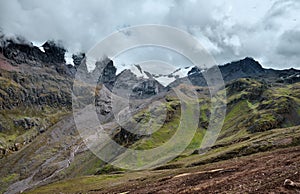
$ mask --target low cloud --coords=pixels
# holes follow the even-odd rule
[[[277,53],[283,56],[291,57],[294,56],[299,56],[300,58],[300,31],[296,30],[291,30],[284,32],[279,38],[279,42],[277,46]]]
[[[264,66],[277,68],[300,67],[298,58],[299,52],[298,41],[300,26],[300,2],[296,0],[258,0],[248,1],[226,0],[217,1],[191,0],[168,0],[164,1],[152,0],[141,1],[137,0],[128,1],[124,0],[89,0],[85,1],[77,0],[54,0],[50,1],[30,0],[0,0],[0,27],[5,33],[20,35],[36,43],[42,43],[48,39],[61,40],[70,52],[87,51],[97,43],[111,33],[124,27],[142,24],[165,24],[185,30],[195,36],[202,44],[216,59],[219,64],[249,56],[253,57],[261,61]],[[291,37],[293,42],[289,44]]]

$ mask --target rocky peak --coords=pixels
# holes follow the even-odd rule
[[[115,84],[114,85],[114,92],[118,95],[124,97],[129,97],[142,99],[145,98],[155,95],[165,90],[165,87],[159,83],[159,82],[152,78],[148,79],[149,78],[138,77],[132,72],[128,69],[126,69],[119,74],[117,75]]]
[[[246,75],[250,76],[259,74],[263,74],[265,72],[263,68],[260,63],[256,61],[253,58],[247,57],[241,60],[232,62],[224,65],[220,67],[221,72],[226,74],[227,73],[234,73],[238,75],[239,74],[242,76]]]
[[[53,41],[47,41],[47,42],[42,45],[42,46],[45,51],[46,56],[47,56],[44,61],[46,62],[57,63],[65,63],[65,54],[66,50],[58,43],[56,43]]]
[[[295,69],[281,70],[268,69],[264,69],[259,62],[249,57],[244,58],[244,59],[225,64],[226,65],[220,65],[219,68],[223,77],[224,81],[227,83],[234,80],[241,78],[254,78],[259,80],[263,80],[267,82],[291,83],[300,82],[300,71]],[[198,86],[206,86],[207,84],[202,72],[204,75],[212,69],[201,70],[196,67],[190,70],[187,77],[177,79],[168,86],[173,87],[179,85],[183,83],[191,83]]]
[[[104,84],[107,88],[111,90],[115,81],[116,77],[116,70],[117,70],[113,63],[113,61],[107,57],[104,57],[104,58],[96,62],[94,70],[90,73],[90,79],[92,79],[94,83],[95,82]]]
[[[142,75],[143,73],[142,69],[140,65],[135,65],[135,66],[139,71]]]
[[[116,72],[117,70],[115,66],[114,65],[112,60],[111,59],[105,67],[103,71],[102,78],[102,82],[109,88],[111,88],[113,85],[116,79]]]
[[[76,54],[73,54],[72,56],[73,62],[76,68],[79,67],[82,62],[83,61],[85,57],[85,53],[80,53]]]
[[[225,81],[229,81],[240,78],[258,77],[263,76],[266,72],[264,68],[262,67],[260,63],[256,61],[253,58],[247,57],[241,60],[237,61],[236,61],[220,66],[219,67]]]
[[[188,73],[188,75],[190,75],[195,74],[193,73],[200,74],[201,73],[201,69],[196,66],[192,68]]]
[[[38,48],[28,44],[14,42],[13,40],[7,40],[3,45],[2,49],[1,49],[3,54],[6,58],[14,60],[17,63],[26,63],[31,64],[32,61],[40,61],[44,58],[43,55],[44,53]]]
[[[55,41],[48,41],[42,45],[45,52],[42,52],[39,48],[35,46],[31,43],[25,41],[21,41],[18,39],[6,39],[2,38],[1,41],[1,51],[5,57],[14,61],[19,64],[24,63],[31,65],[36,65],[42,63],[60,64],[65,63],[65,54],[66,50],[59,44],[54,42]]]
[[[131,79],[137,79],[137,77],[130,69],[127,69],[123,70],[120,74],[119,73],[117,77],[119,78],[126,79],[124,78]]]

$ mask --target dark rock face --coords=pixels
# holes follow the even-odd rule
[[[113,115],[112,108],[112,95],[110,91],[104,86],[101,88],[100,88],[95,97],[95,103],[96,109],[98,116],[99,120],[104,123],[105,122],[109,120]]]
[[[66,50],[62,47],[57,45],[52,41],[48,41],[42,46],[46,52],[42,52],[38,47],[32,45],[16,43],[12,41],[8,41],[3,49],[3,53],[6,58],[14,60],[17,63],[24,63],[36,65],[34,64],[39,63],[55,63],[53,64],[61,63],[65,63],[65,59],[64,58]]]
[[[80,53],[78,54],[73,54],[72,56],[73,62],[76,68],[78,68],[81,64],[85,57],[85,53]]]
[[[111,89],[116,78],[116,68],[113,64],[113,61],[110,59],[106,57],[105,58],[101,60],[96,62],[95,67],[95,68],[90,74],[90,81],[98,83],[103,83],[107,88]]]
[[[17,42],[13,40],[0,40],[3,42],[1,47],[1,51],[6,58],[12,60],[12,65],[25,64],[35,67],[50,67],[56,70],[59,74],[66,75],[72,77],[75,75],[76,69],[73,65],[65,65],[65,54],[66,50],[61,46],[52,41],[48,41],[42,46],[45,52],[43,52],[37,47],[32,45],[32,43],[22,42]]]
[[[195,73],[200,74],[201,72],[201,70],[197,67],[196,66],[192,68],[188,73],[188,75],[191,75]]]
[[[201,74],[203,73],[198,72],[200,73],[197,73],[189,74],[187,78],[188,79],[186,80],[191,82],[189,83],[188,84],[192,83],[191,84],[199,86],[207,86],[207,83],[203,75]]]
[[[44,48],[46,57],[45,56],[43,62],[54,63],[65,63],[65,58],[64,58],[66,50],[61,46],[58,46],[55,42],[51,41],[48,41],[41,46]]]
[[[45,106],[56,107],[71,107],[71,91],[72,81],[71,77],[65,76],[61,76],[54,70],[49,71],[49,73],[45,73],[33,72],[24,72],[5,71],[1,69],[1,73],[2,83],[0,87],[0,109],[7,109],[11,110],[17,107],[28,107],[37,106],[37,110]]]
[[[284,83],[291,84],[295,83],[300,82],[300,71],[292,68],[293,69],[283,70],[276,70],[278,71],[274,70],[268,70],[271,72],[278,75],[279,78],[278,78],[276,82],[279,83]]]
[[[138,77],[133,73],[129,70],[125,70],[118,75],[117,75],[113,90],[117,95],[124,97],[128,97],[137,98],[141,99],[150,97],[159,93],[165,91],[165,87],[160,84],[159,82],[154,79],[147,79],[140,77]]]
[[[221,72],[225,81],[229,81],[240,78],[252,77],[256,77],[261,76],[265,74],[265,69],[263,69],[261,65],[256,61],[252,58],[246,57],[246,58],[242,60],[229,63],[223,66],[219,66]]]
[[[158,84],[156,80],[146,80],[140,83],[139,83],[135,86],[134,87],[132,91],[140,96],[145,96],[154,95],[158,94],[161,89],[162,89],[159,84]]]
[[[31,45],[21,44],[15,43],[11,41],[10,40],[7,44],[7,46],[3,48],[3,54],[6,58],[14,60],[17,63],[31,63],[34,61],[42,61],[44,58],[44,53],[38,48]]]
[[[105,84],[110,90],[112,86],[113,86],[116,79],[116,72],[117,70],[115,66],[114,65],[112,60],[110,60],[104,69],[103,72],[101,80],[101,82]]]
[[[91,73],[91,79],[95,79],[99,83],[104,84],[106,88],[107,88],[111,91],[118,96],[125,97],[140,98],[140,99],[149,97],[157,94],[165,90],[164,86],[162,86],[159,82],[152,78],[148,79],[140,77],[138,77],[128,69],[124,70],[120,74],[116,75],[117,70],[113,63],[113,61],[105,57],[103,60],[97,62],[95,69]]]

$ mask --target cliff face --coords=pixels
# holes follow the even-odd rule
[[[65,54],[66,50],[61,46],[58,46],[55,42],[51,41],[48,41],[42,45],[43,48],[45,52],[44,59],[43,57],[43,62],[52,63],[65,63]]]
[[[57,64],[61,63],[65,63],[65,61],[64,56],[66,51],[62,46],[58,46],[55,42],[51,41],[49,41],[45,42],[42,46],[45,52],[42,52],[38,47],[31,45],[13,42],[12,40],[8,40],[6,44],[3,48],[3,53],[6,58],[13,60],[17,63],[25,63],[32,64],[33,62],[48,63]]]
[[[0,147],[6,153],[19,150],[24,145],[34,140],[40,133],[44,133],[47,128],[61,119],[61,117],[71,111],[71,93],[73,78],[76,71],[75,67],[65,64],[64,57],[66,50],[52,42],[46,42],[43,46],[45,52],[42,52],[39,48],[25,42],[18,42],[11,40],[7,40],[1,45],[0,54],[0,124],[1,128]]]
[[[129,70],[125,70],[118,75],[117,75],[115,84],[114,85],[114,92],[118,95],[124,97],[130,97],[136,99],[141,99],[148,98],[164,91],[166,91],[166,88],[159,83],[159,82],[152,78],[148,79],[140,77],[138,77],[133,73]]]
[[[131,70],[127,69],[116,75],[117,70],[112,60],[106,58],[101,61],[97,62],[95,69],[91,73],[92,79],[97,79],[98,83],[103,84],[111,91],[118,96],[123,97],[129,97],[135,99],[141,99],[148,98],[166,90],[166,88],[153,78],[149,78],[137,77]]]
[[[1,48],[0,59],[0,80],[1,78],[0,107],[3,109],[13,109],[17,107],[21,107],[36,106],[41,107],[45,106],[56,107],[64,107],[71,108],[71,90],[74,76],[79,66],[83,61],[83,69],[87,77],[94,77],[99,84],[104,84],[110,90],[116,91],[121,95],[124,93],[129,94],[135,98],[144,98],[152,96],[164,90],[164,86],[152,79],[137,78],[129,69],[116,76],[116,70],[112,60],[106,58],[96,63],[96,67],[92,72],[88,72],[85,65],[85,54],[81,53],[72,56],[74,61],[74,66],[65,64],[64,56],[66,51],[63,47],[58,45],[51,41],[46,42],[43,46],[45,53],[38,48],[32,45],[23,43],[17,43],[9,39]]]
[[[7,71],[1,70],[1,75],[0,80],[1,84],[0,89],[0,109],[8,109],[10,110],[19,107],[32,107],[36,106],[41,107],[46,106],[57,107],[61,106],[71,108],[71,98],[70,94],[71,92],[72,80],[67,77],[63,77],[53,71],[49,70],[49,72],[41,71],[37,74],[35,73],[31,74],[25,71],[18,67],[17,71]],[[24,68],[29,68],[25,66]]]
[[[69,65],[65,65],[65,56],[66,50],[61,46],[52,41],[48,41],[41,46],[45,52],[41,51],[38,47],[32,45],[32,44],[16,42],[12,40],[6,40],[5,44],[2,45],[1,50],[4,57],[9,60],[11,65],[17,66],[21,64],[25,65],[24,64],[35,67],[49,67],[53,69],[62,75],[74,76],[76,71],[76,67]]]

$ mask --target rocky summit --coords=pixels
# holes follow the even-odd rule
[[[118,72],[114,61],[106,57],[96,62],[94,70],[88,71],[86,64],[86,55],[82,53],[72,54],[73,65],[66,64],[65,57],[66,50],[59,42],[47,41],[39,48],[25,40],[1,39],[0,70],[0,193],[166,193],[223,193],[229,190],[233,193],[262,193],[266,191],[288,193],[300,192],[296,183],[284,179],[299,181],[300,111],[300,71],[295,69],[280,70],[266,69],[256,60],[249,57],[223,65],[218,66],[226,85],[215,93],[221,95],[226,94],[226,113],[223,126],[214,145],[210,147],[201,147],[202,141],[209,129],[212,112],[211,107],[215,99],[212,99],[204,77],[217,68],[201,69],[191,66],[186,76],[178,76],[174,71],[171,76],[175,81],[166,86],[158,81],[159,76],[145,71],[137,64],[139,75],[128,69]],[[74,120],[74,116],[80,108],[90,109],[92,104],[103,129],[111,139],[123,147],[114,152],[109,158],[112,163],[132,157],[126,154],[124,147],[136,150],[150,150],[166,144],[178,132],[178,126],[184,125],[183,118],[191,119],[195,117],[194,113],[188,112],[189,106],[177,95],[178,91],[185,94],[184,98],[189,98],[191,88],[197,92],[197,103],[200,111],[197,128],[191,141],[181,154],[168,162],[146,170],[133,171],[115,166],[100,159],[84,144],[89,141],[80,134]],[[108,151],[116,145],[108,142],[98,142],[102,150]],[[86,129],[92,129],[91,123],[86,123]],[[138,164],[143,165],[143,158],[138,158]],[[180,147],[183,139],[176,146]],[[74,98],[78,99],[75,104]]]
[[[223,78],[225,82],[229,82],[241,78],[252,78],[271,83],[295,83],[300,81],[299,76],[300,78],[300,71],[295,69],[281,70],[267,69],[263,68],[259,62],[250,57],[246,57],[246,58],[223,65],[218,66]],[[173,87],[178,85],[182,83],[190,83],[194,85],[201,86],[206,86],[207,84],[205,79],[205,75],[210,75],[209,72],[213,70],[214,67],[205,70],[201,70],[197,67],[193,67],[188,73],[187,77],[180,78],[171,83],[170,86]]]

